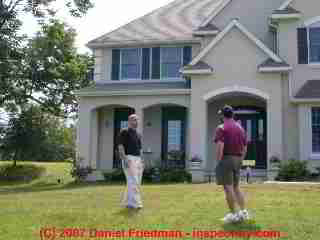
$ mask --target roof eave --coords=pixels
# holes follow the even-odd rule
[[[271,19],[275,20],[279,20],[294,19],[300,19],[302,17],[301,13],[293,13],[289,14],[273,14],[271,15]]]
[[[184,75],[208,75],[213,74],[213,70],[211,69],[199,69],[195,70],[181,70],[180,72]]]
[[[290,66],[286,67],[258,67],[258,71],[261,73],[277,73],[288,72],[292,70],[292,67]]]
[[[91,49],[101,48],[106,47],[118,47],[135,46],[139,46],[147,44],[187,44],[185,43],[192,44],[196,44],[201,43],[201,39],[199,38],[195,38],[191,39],[178,39],[158,40],[148,40],[128,41],[109,42],[97,43],[90,43],[86,44],[87,47]]]
[[[211,31],[193,31],[193,35],[196,36],[212,35],[216,35],[220,32],[218,30],[215,30]]]
[[[302,103],[300,104],[305,103],[309,103],[320,102],[320,98],[301,98],[293,97],[292,99],[291,97],[291,102],[294,103],[298,103],[296,104]]]

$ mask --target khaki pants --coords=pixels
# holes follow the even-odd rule
[[[142,207],[141,186],[142,177],[143,173],[143,167],[141,159],[141,157],[131,155],[127,155],[128,160],[128,164],[126,164],[122,159],[122,168],[125,174],[127,183],[126,189],[123,195],[122,200],[121,202],[123,206],[127,206],[135,208]]]

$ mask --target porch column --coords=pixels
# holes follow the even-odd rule
[[[200,99],[195,99],[191,102],[190,115],[190,158],[197,155],[198,156],[203,160],[201,168],[205,168],[205,167],[207,163],[207,130],[208,132],[207,123],[207,104],[205,100],[198,98]]]
[[[139,120],[137,129],[138,133],[140,133],[142,137],[142,144],[143,142],[143,138],[144,140],[143,134],[144,118],[144,112],[143,108],[142,108],[138,107],[140,108],[135,108],[135,114],[138,116]]]
[[[91,111],[80,106],[79,117],[79,135],[78,139],[79,143],[79,158],[82,158],[83,160],[81,164],[84,166],[91,166],[92,168],[96,168],[97,155],[98,143],[98,122],[97,111]]]
[[[282,102],[280,97],[280,100],[275,98],[270,98],[267,102],[267,169],[270,169],[270,165],[269,160],[272,156],[276,156],[277,157],[281,160],[283,160],[283,128],[282,123],[283,125],[282,112]]]

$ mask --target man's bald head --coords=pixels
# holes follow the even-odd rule
[[[131,114],[130,116],[129,114],[128,121],[128,127],[131,128],[136,129],[138,125],[138,121],[139,119],[137,115],[135,114]]]

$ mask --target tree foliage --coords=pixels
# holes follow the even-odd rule
[[[23,160],[42,161],[62,161],[68,158],[75,158],[75,130],[73,127],[69,128],[65,127],[64,121],[57,117],[42,111],[41,107],[34,105],[28,105],[23,108],[21,112],[15,112],[10,114],[10,118],[8,126],[5,131],[1,146],[1,154],[4,159],[9,160],[13,160],[15,165],[18,160],[25,161]]]
[[[77,53],[74,46],[76,34],[74,29],[59,21],[54,19],[55,14],[52,4],[57,0],[0,0],[0,108],[11,103],[20,106],[25,105],[31,101],[36,102],[42,106],[45,110],[58,116],[62,116],[66,117],[71,112],[75,112],[77,105],[74,95],[74,90],[87,86],[90,82],[90,70],[93,65],[93,59],[88,55],[82,55]],[[18,16],[23,12],[31,12],[33,16],[46,21],[40,21],[42,26],[41,30],[33,39],[28,39],[24,36],[17,34],[22,24]],[[71,1],[64,1],[73,16],[82,16],[88,9],[92,7],[90,0],[75,0]]]

